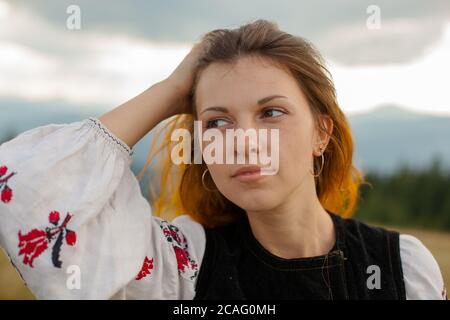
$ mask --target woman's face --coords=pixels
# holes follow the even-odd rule
[[[224,145],[223,153],[232,151],[235,157],[239,154],[245,158],[245,164],[236,163],[208,164],[209,171],[216,186],[225,197],[246,211],[263,211],[272,209],[280,205],[291,195],[302,191],[315,192],[314,179],[309,170],[313,170],[313,155],[320,155],[319,151],[320,141],[328,142],[327,137],[315,128],[313,117],[305,97],[295,80],[289,73],[261,58],[247,56],[239,59],[235,65],[214,63],[202,71],[196,90],[196,102],[198,118],[201,122],[203,133],[212,128],[217,128],[223,133]],[[268,155],[272,160],[276,158],[270,153],[276,149],[274,144],[278,143],[279,162],[276,175],[263,175],[254,180],[233,176],[239,168],[250,165],[249,152],[250,140],[246,140],[245,152],[238,151],[236,139],[233,147],[225,137],[225,129],[239,129],[254,129],[257,133],[262,129],[267,129],[267,139]],[[257,155],[264,151],[259,144],[261,140],[252,140]],[[278,129],[279,141],[270,139],[271,129]],[[259,100],[274,95],[282,96],[286,98],[279,97],[259,104]],[[210,189],[215,187],[209,179],[204,179]],[[328,127],[333,126],[328,116],[324,123]],[[265,167],[270,165],[262,164],[259,157],[256,164]],[[210,142],[203,141],[204,149]],[[217,106],[224,108],[208,109]]]

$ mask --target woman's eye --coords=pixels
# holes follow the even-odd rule
[[[264,110],[263,114],[265,118],[266,117],[277,117],[284,114],[284,112],[277,109],[271,108]]]
[[[221,126],[217,124],[220,123],[220,121],[221,121],[226,123],[227,121],[223,119],[212,119],[214,120],[210,120],[206,122],[206,128],[216,128]]]

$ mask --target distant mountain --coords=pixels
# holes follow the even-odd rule
[[[81,111],[81,108],[58,101],[50,101],[42,103],[36,102],[31,102],[18,99],[12,99],[2,98],[0,101],[0,141],[1,141],[6,132],[19,133],[31,128],[52,123],[63,123],[81,120],[90,114]]]
[[[384,173],[388,173],[404,164],[414,168],[422,168],[429,165],[435,157],[439,157],[443,165],[450,168],[450,117],[441,117],[417,113],[395,106],[382,106],[369,112],[348,116],[355,141],[355,149],[354,160],[357,165],[364,170],[373,170]],[[7,137],[35,127],[51,123],[67,123],[81,120],[90,116],[98,117],[101,113],[95,111],[101,108],[93,106],[92,112],[80,111],[85,109],[59,102],[34,103],[14,99],[4,100],[0,99],[0,142],[4,141]],[[148,154],[152,133],[150,131],[135,147],[135,152],[132,165],[133,172],[137,174],[144,164]]]
[[[382,106],[369,112],[348,117],[355,139],[355,150],[354,161],[365,170],[374,170],[384,173],[388,173],[403,165],[419,169],[430,165],[434,158],[439,159],[444,167],[450,168],[450,117],[443,117],[413,112],[397,106]]]
[[[18,134],[25,131],[36,127],[53,123],[57,124],[68,123],[85,119],[89,117],[99,117],[102,113],[97,110],[105,110],[105,106],[92,106],[92,111],[85,111],[86,109],[60,101],[32,102],[11,98],[0,98],[0,144],[7,139],[14,137]],[[150,133],[140,140],[136,146],[131,167],[134,173],[137,174],[145,163],[152,134]],[[144,195],[147,191],[145,186],[147,178],[147,175],[142,181],[141,186],[143,189]]]

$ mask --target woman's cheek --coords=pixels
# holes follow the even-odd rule
[[[280,146],[279,150],[280,158],[280,168],[285,167],[290,172],[302,172],[308,169],[308,157],[312,151],[309,150],[307,134],[298,131],[293,129],[291,130],[280,130]]]

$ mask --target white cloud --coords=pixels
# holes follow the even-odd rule
[[[154,83],[167,77],[189,50],[190,46],[181,44],[175,45],[157,46],[139,39],[118,35],[110,36],[106,34],[90,33],[83,30],[73,31],[66,29],[64,25],[59,28],[49,24],[35,16],[23,11],[15,10],[7,15],[0,23],[0,96],[16,97],[34,101],[58,99],[77,105],[83,105],[88,109],[95,105],[102,105],[106,108],[111,108],[129,99]],[[37,45],[25,45],[33,42]]]
[[[110,109],[131,98],[154,83],[167,77],[188,52],[192,44],[156,45],[144,40],[123,35],[110,35],[84,30],[74,31],[66,30],[64,23],[60,26],[49,24],[37,16],[15,9],[4,9],[0,23],[0,96],[9,96],[38,101],[58,99],[88,108],[100,105],[105,109]],[[418,60],[402,65],[386,65],[350,67],[332,63],[330,68],[335,80],[340,104],[344,111],[350,113],[366,110],[383,103],[393,103],[421,111],[450,114],[450,97],[447,93],[450,67],[450,24],[439,44]],[[0,1],[0,14],[2,6]]]
[[[360,21],[341,25],[335,28],[331,28],[321,37],[319,42],[321,51],[328,54],[330,59],[348,66],[353,66],[393,64],[404,64],[409,63],[424,55],[431,46],[435,45],[438,41],[445,24],[442,20],[429,17],[419,19],[410,17],[408,18],[383,19],[379,29],[369,29],[365,24]]]
[[[6,18],[10,12],[11,10],[11,8],[9,4],[5,2],[1,1],[0,2],[0,19]]]
[[[450,96],[448,92],[448,87],[450,71],[450,24],[448,24],[441,40],[437,46],[430,48],[427,54],[419,59],[407,64],[397,65],[358,67],[345,67],[330,62],[330,69],[334,77],[340,104],[345,112],[358,112],[373,108],[377,105],[391,103],[401,105],[420,112],[450,115]]]

